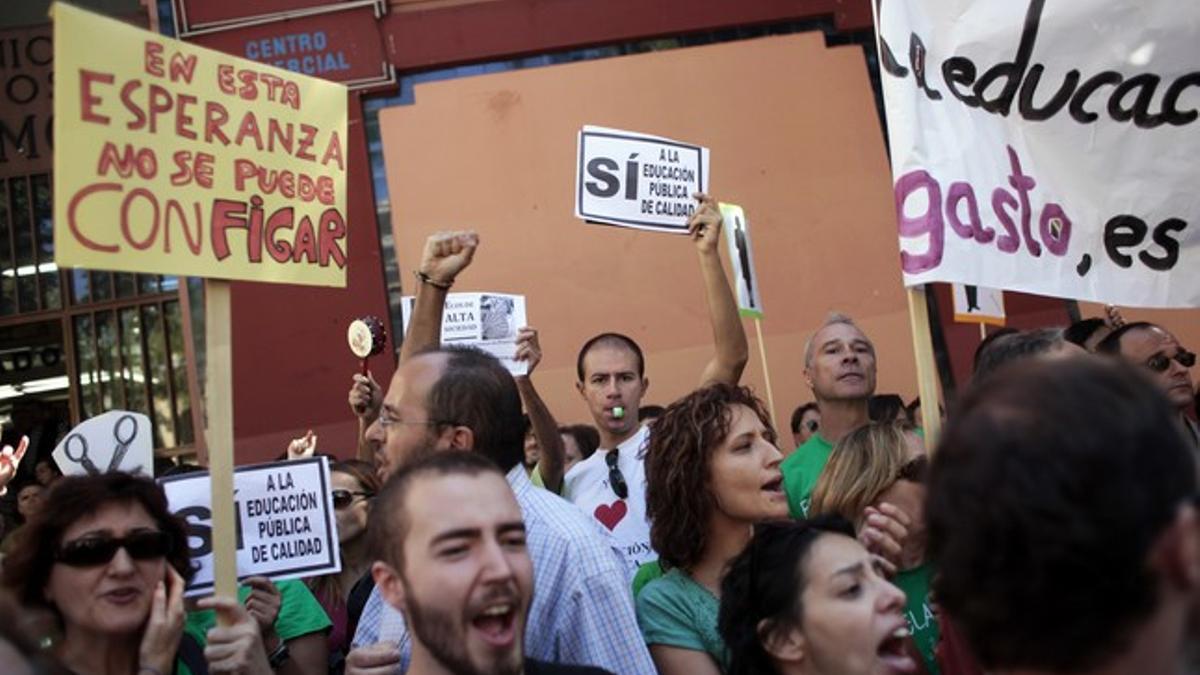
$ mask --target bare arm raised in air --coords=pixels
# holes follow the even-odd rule
[[[402,345],[399,360],[403,362],[413,355],[429,348],[437,347],[441,340],[441,324],[446,295],[459,273],[469,265],[479,243],[479,236],[473,231],[438,232],[427,239],[418,272],[419,281],[408,331]]]
[[[688,221],[688,230],[697,248],[713,334],[716,354],[703,371],[701,385],[718,382],[736,385],[740,379],[748,359],[748,343],[732,290],[721,263],[720,254],[723,221],[716,199],[699,192],[696,196],[701,205]]]

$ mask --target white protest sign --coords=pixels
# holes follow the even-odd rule
[[[449,293],[446,297],[442,320],[441,345],[463,345],[474,346],[495,356],[515,376],[528,374],[528,362],[515,360],[517,331],[526,325],[525,296],[499,293]],[[415,300],[414,296],[403,296],[402,301],[403,327],[406,334]]]
[[[693,196],[696,192],[708,192],[709,152],[707,148],[655,136],[595,126],[584,126],[578,136],[575,216],[586,221],[649,230],[686,233],[687,220],[695,210],[697,203]]]
[[[120,410],[107,412],[84,421],[69,432],[52,452],[52,457],[64,475],[94,475],[114,470],[153,477],[153,449],[152,430],[149,418],[144,414]]]
[[[760,288],[755,268],[748,222],[743,209],[735,204],[720,203],[720,209],[723,219],[725,237],[735,281],[737,299],[740,314],[760,318],[763,316]]]
[[[237,573],[239,578],[262,575],[278,580],[336,573],[342,568],[327,458],[320,457],[237,468],[234,473],[235,509],[237,520]],[[197,472],[160,479],[172,512],[186,521],[192,561],[199,569],[187,590],[189,596],[208,594],[213,588],[212,515],[208,472]]]
[[[885,98],[902,266],[906,286],[941,281],[1143,307],[1197,307],[1200,297],[1200,200],[1195,199],[1195,182],[1200,166],[1200,69],[1196,45],[1200,35],[1200,3],[1163,0],[1103,0],[980,2],[973,0],[889,0],[875,6],[882,85]]]
[[[960,284],[952,284],[952,292],[954,311],[954,318],[956,322],[1000,325],[1004,325],[1006,320],[1003,291],[999,290]]]

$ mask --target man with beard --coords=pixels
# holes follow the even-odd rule
[[[533,566],[526,544],[525,525],[518,502],[500,470],[480,454],[461,451],[431,453],[398,471],[388,482],[375,504],[369,535],[376,558],[371,571],[387,603],[403,613],[412,631],[410,675],[602,675],[607,672],[596,668],[545,664],[523,657],[525,625],[533,591]]]
[[[808,441],[785,459],[782,467],[791,515],[798,518],[807,517],[812,490],[836,443],[846,434],[869,421],[868,404],[876,385],[876,363],[874,345],[849,317],[833,313],[806,343],[804,377],[813,392],[821,418],[820,428]]]
[[[446,291],[474,254],[478,239],[473,233],[442,233],[429,237],[420,270],[427,282],[420,287],[401,357],[376,420],[368,429],[367,438],[379,446],[377,470],[383,480],[431,454],[448,451],[473,451],[491,460],[504,472],[523,514],[528,538],[528,553],[534,562],[539,591],[529,611],[530,630],[523,641],[528,655],[551,662],[595,665],[628,675],[655,672],[646,647],[641,640],[624,566],[604,532],[578,510],[550,492],[533,486],[520,463],[524,456],[521,399],[516,382],[498,360],[472,348],[437,348]],[[364,608],[347,662],[347,675],[380,675],[405,672],[410,640],[404,617],[385,602],[378,585]]]

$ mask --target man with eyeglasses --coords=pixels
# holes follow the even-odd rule
[[[1161,326],[1147,322],[1134,322],[1122,326],[1115,330],[1097,346],[1098,353],[1117,355],[1149,372],[1154,380],[1178,412],[1180,422],[1195,449],[1200,453],[1200,426],[1187,414],[1194,404],[1195,391],[1190,371],[1196,360],[1195,354],[1181,346],[1175,336]]]
[[[600,435],[600,446],[592,456],[575,464],[564,478],[563,495],[611,532],[631,571],[658,558],[651,546],[645,507],[645,474],[642,456],[651,428],[639,422],[640,403],[649,386],[642,350],[632,338],[608,331],[587,340],[577,356],[577,389],[588,407]],[[700,204],[687,225],[697,250],[715,341],[715,355],[703,371],[701,386],[718,382],[737,385],[748,358],[748,347],[735,300],[721,264],[722,220],[717,201],[708,195],[697,194]]]
[[[449,450],[468,450],[487,456],[503,470],[524,516],[536,592],[528,614],[529,628],[525,636],[526,655],[542,661],[597,666],[623,675],[655,672],[639,631],[623,565],[606,536],[580,512],[552,493],[533,486],[522,466],[524,439],[520,392],[511,374],[492,356],[470,348],[439,348],[441,318],[447,291],[474,256],[479,237],[469,231],[433,234],[428,240],[418,274],[419,284],[409,331],[401,351],[401,361],[391,381],[377,420],[367,430],[367,438],[380,446],[378,471],[383,479],[433,453]],[[411,637],[402,614],[385,602],[377,586],[364,609],[347,662],[347,675],[380,675],[404,672],[411,653]]]

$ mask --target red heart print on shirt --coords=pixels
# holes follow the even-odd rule
[[[627,514],[627,506],[624,500],[619,499],[612,504],[602,504],[597,507],[594,512],[594,517],[612,532],[615,528],[619,523]]]

